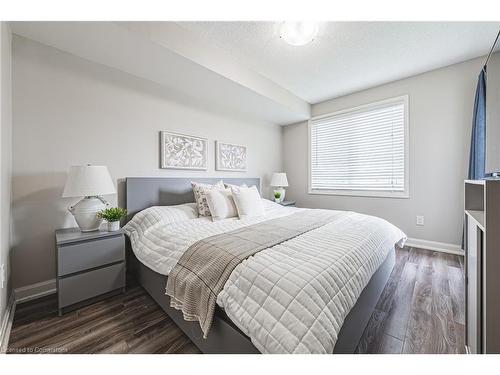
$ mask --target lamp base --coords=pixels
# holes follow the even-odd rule
[[[76,205],[72,206],[68,209],[73,215],[79,227],[82,232],[88,232],[100,230],[99,229],[103,219],[98,217],[97,213],[108,206],[108,203],[101,198],[96,196],[86,197],[79,201]]]
[[[285,197],[286,190],[282,187],[279,187],[275,189],[274,192],[279,192],[280,194],[279,203],[283,202]]]

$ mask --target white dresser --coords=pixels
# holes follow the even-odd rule
[[[470,353],[500,353],[500,179],[487,179],[483,180],[466,180],[464,188],[465,196],[465,236],[464,241],[465,247],[466,299],[466,350]]]

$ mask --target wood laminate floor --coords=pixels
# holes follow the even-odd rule
[[[8,353],[200,353],[195,346],[141,287],[133,284],[124,293],[65,314],[61,317],[57,316],[56,295],[21,304],[17,308],[9,342]],[[462,259],[457,256],[412,248],[397,250],[397,263],[361,339],[356,353],[464,353],[464,281]]]
[[[357,353],[419,353],[436,354],[465,353],[464,341],[465,335],[465,306],[463,257],[413,248],[397,249],[397,259],[395,267],[358,345]]]

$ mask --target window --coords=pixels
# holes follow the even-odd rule
[[[309,123],[310,158],[309,181],[309,194],[327,194],[395,197],[408,198],[408,96],[403,96],[314,118]]]

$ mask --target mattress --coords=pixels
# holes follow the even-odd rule
[[[403,246],[406,239],[405,233],[383,219],[353,212],[340,212],[335,221],[258,253],[244,261],[235,268],[217,299],[217,303],[240,330],[250,338],[257,349],[264,353],[332,353],[343,321],[372,276],[396,245]],[[278,217],[285,216],[302,209],[281,206],[266,200],[266,216],[242,220],[235,218],[212,222],[210,218],[197,218],[172,222],[165,224],[160,221],[151,225],[132,221],[125,227],[125,232],[129,235],[134,253],[141,262],[156,272],[167,275],[187,248],[200,239]]]

